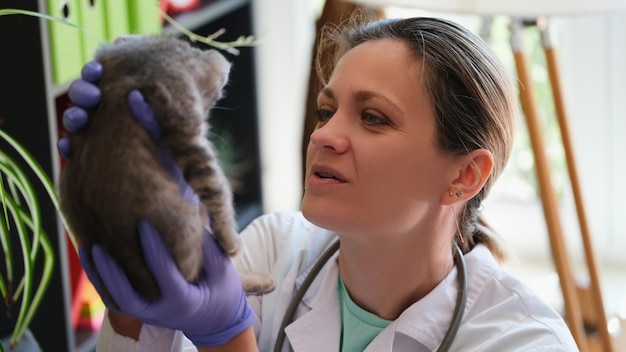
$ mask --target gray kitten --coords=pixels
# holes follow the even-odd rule
[[[208,211],[213,234],[226,254],[231,256],[237,254],[241,247],[237,232],[230,186],[220,166],[213,147],[206,137],[208,112],[222,96],[222,90],[228,79],[230,63],[216,50],[200,50],[175,37],[157,35],[126,36],[99,48],[95,58],[103,65],[103,75],[99,82],[102,98],[97,108],[89,113],[89,122],[82,131],[71,136],[72,155],[63,168],[60,183],[60,198],[62,210],[79,241],[88,246],[97,243],[103,245],[122,267],[137,291],[148,300],[159,298],[160,290],[145,265],[137,232],[138,220],[144,219],[150,222],[160,234],[183,276],[191,282],[197,279],[202,265],[202,229],[208,222],[180,195],[178,183],[165,170],[158,147],[146,131],[130,114],[127,103],[128,92],[138,88],[153,109],[162,131],[162,142]],[[247,294],[263,294],[274,290],[275,282],[269,274],[240,274]]]

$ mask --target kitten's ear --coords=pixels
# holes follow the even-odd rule
[[[198,87],[201,92],[204,106],[205,109],[209,109],[224,96],[224,88],[227,83],[231,66],[230,62],[217,50],[210,49],[203,52],[201,57],[201,61],[196,62],[196,68],[200,73],[197,78],[196,81]]]
[[[231,68],[231,64],[219,51],[211,49],[204,52],[205,62],[206,66],[211,67],[211,69],[215,78],[215,82],[217,82],[218,88],[220,90],[225,86],[228,80],[229,74]]]

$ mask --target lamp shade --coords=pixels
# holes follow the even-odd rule
[[[595,14],[606,14],[620,12],[626,12],[626,0],[526,0],[522,1],[516,0],[356,0],[357,3],[374,7],[390,6],[397,6],[441,12],[448,12],[487,15],[533,16],[550,15],[572,15]]]

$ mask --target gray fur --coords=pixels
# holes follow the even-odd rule
[[[137,233],[137,224],[140,219],[148,220],[161,235],[183,276],[191,282],[197,279],[202,265],[202,227],[207,223],[179,192],[178,186],[163,166],[161,157],[155,143],[146,131],[130,114],[126,100],[130,90],[139,89],[154,110],[162,131],[162,142],[178,165],[186,180],[200,197],[202,205],[207,208],[213,233],[225,253],[232,256],[238,253],[241,246],[237,232],[230,186],[218,162],[214,149],[206,137],[209,111],[222,96],[222,90],[228,79],[230,63],[216,50],[200,50],[175,37],[156,35],[124,37],[99,49],[95,58],[104,66],[103,75],[98,84],[102,94],[101,102],[95,110],[89,112],[89,122],[82,131],[71,136],[72,154],[61,172],[60,195],[62,209],[79,241],[88,246],[97,243],[103,245],[122,267],[137,291],[148,300],[159,298],[160,290],[145,265]],[[273,290],[274,282],[268,275],[255,276],[242,275],[245,290],[256,295]]]

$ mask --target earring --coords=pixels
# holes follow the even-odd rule
[[[453,192],[449,192],[449,197],[453,197],[454,195],[454,193]]]

